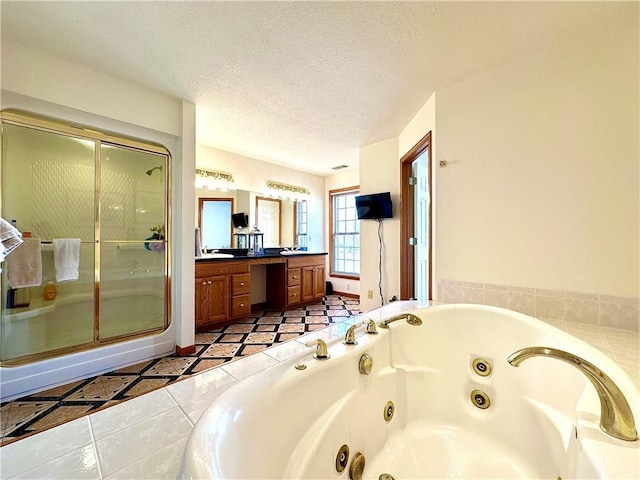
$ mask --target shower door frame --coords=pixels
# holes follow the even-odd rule
[[[4,125],[8,124],[78,139],[84,139],[94,142],[94,285],[93,293],[94,309],[93,341],[0,361],[0,366],[7,367],[22,365],[42,360],[97,348],[106,345],[148,336],[166,331],[171,323],[171,263],[172,253],[171,248],[172,190],[171,185],[172,157],[168,149],[160,144],[77,124],[14,109],[0,110],[0,167],[3,165],[2,158],[4,154]],[[165,213],[164,218],[165,236],[164,281],[164,321],[161,327],[116,336],[103,340],[99,336],[100,316],[100,255],[101,251],[100,222],[101,193],[100,188],[101,162],[101,148],[104,144],[165,157]],[[0,185],[4,185],[4,169],[0,168]],[[0,211],[3,211],[2,198],[0,194]],[[128,243],[126,240],[117,243]]]

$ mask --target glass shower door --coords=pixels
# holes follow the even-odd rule
[[[21,246],[10,255],[2,265],[1,359],[6,360],[91,344],[94,340],[94,280],[95,210],[94,206],[95,142],[51,132],[5,123],[2,139],[2,217],[8,221],[14,220],[31,248],[29,254],[22,252],[22,261],[38,261],[41,265],[41,276],[31,279],[34,286],[22,287],[20,281],[12,278],[12,268],[18,269]],[[80,239],[80,247],[77,255],[65,256],[54,254],[53,239]],[[55,298],[45,300],[44,289],[48,285],[55,285]],[[21,299],[20,303],[12,305],[8,297],[11,290]]]
[[[160,146],[17,112],[3,111],[0,115],[2,122],[1,202],[2,219],[15,221],[24,238],[24,244],[12,252],[2,264],[1,282],[0,357],[3,366],[10,366],[96,347],[101,344],[159,332],[168,327],[170,318],[169,269],[169,178],[170,157],[168,151]],[[27,268],[32,276],[27,283],[21,283],[15,274]],[[28,245],[29,257],[23,258],[19,250]],[[61,244],[71,248],[71,252],[62,256]]]
[[[100,202],[100,253],[99,336],[101,340],[109,340],[130,334],[147,332],[165,327],[165,275],[167,239],[165,229],[165,197],[167,156],[103,143],[101,147]]]

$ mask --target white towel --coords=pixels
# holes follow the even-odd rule
[[[22,240],[23,243],[13,250],[12,254],[7,257],[7,277],[11,288],[20,288],[40,286],[42,282],[42,260],[41,241],[37,238],[26,238]]]
[[[0,262],[22,243],[22,234],[12,225],[4,219],[0,217],[0,242],[4,247],[2,260],[0,258]]]
[[[78,280],[79,274],[78,270],[79,266],[80,242],[80,238],[62,238],[58,239],[53,239],[54,261],[54,265],[56,272],[56,282],[65,282]]]

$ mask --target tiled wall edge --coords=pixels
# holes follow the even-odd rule
[[[640,298],[547,289],[468,282],[445,279],[437,279],[437,301],[443,303],[473,303],[498,306],[527,314],[536,318],[580,323],[620,329],[636,332],[640,331]]]

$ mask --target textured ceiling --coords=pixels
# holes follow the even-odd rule
[[[634,2],[622,3],[600,2],[219,2],[5,2],[0,2],[2,40],[19,43],[158,91],[194,102],[197,106],[197,138],[200,143],[322,175],[334,173],[331,167],[340,164],[357,165],[359,147],[396,136],[433,92],[513,56],[584,35],[605,34],[630,12]]]

